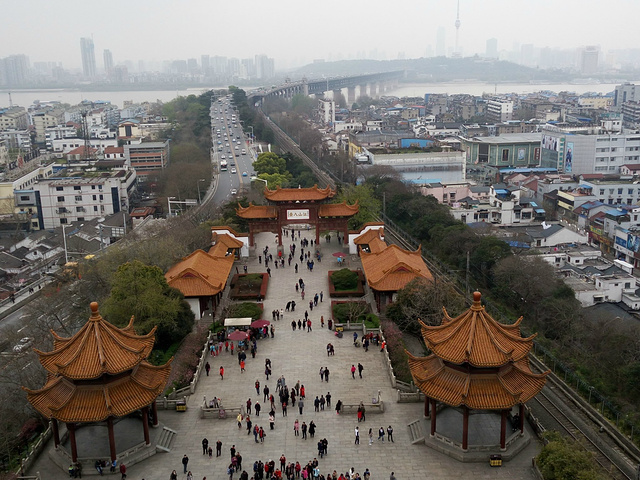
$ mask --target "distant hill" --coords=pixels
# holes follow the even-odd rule
[[[438,82],[458,80],[476,80],[490,82],[527,82],[533,80],[538,81],[542,80],[549,81],[566,79],[569,75],[565,72],[530,68],[510,62],[475,57],[459,58],[433,57],[427,58],[381,61],[375,60],[350,60],[331,62],[313,63],[290,72],[290,78],[295,79],[305,77],[316,79],[324,76],[342,76],[400,70],[407,71],[407,81],[431,81]]]

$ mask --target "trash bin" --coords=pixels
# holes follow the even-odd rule
[[[182,400],[177,402],[176,403],[176,411],[179,412],[185,412],[187,408],[186,401]]]
[[[502,459],[501,455],[497,454],[493,455],[490,455],[490,466],[493,467],[498,467],[502,466]]]

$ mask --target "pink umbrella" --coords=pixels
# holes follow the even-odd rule
[[[259,319],[252,322],[251,325],[252,328],[262,328],[266,326],[270,325],[270,321],[261,319]]]
[[[228,339],[233,341],[238,340],[246,340],[249,336],[246,332],[238,330],[236,330],[227,336]]]
[[[336,252],[332,254],[335,257],[345,257],[348,256],[344,253],[340,252]]]

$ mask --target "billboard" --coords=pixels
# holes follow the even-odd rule
[[[553,136],[549,135],[543,135],[542,140],[542,148],[549,150],[555,151],[557,152],[558,151],[558,147],[559,139]]]
[[[517,156],[517,160],[519,161],[523,161],[525,158],[525,148],[518,148]]]
[[[573,142],[569,142],[566,144],[565,155],[564,170],[567,174],[572,172],[572,162],[573,150],[574,146]]]
[[[635,252],[633,253],[638,253],[638,252],[640,248],[640,236],[628,233],[627,239],[627,243],[626,248],[629,250]]]

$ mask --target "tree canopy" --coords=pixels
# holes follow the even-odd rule
[[[124,264],[119,267],[112,281],[111,294],[101,309],[106,319],[119,327],[128,324],[132,314],[135,318],[134,327],[139,334],[146,334],[156,325],[156,343],[159,348],[163,349],[180,340],[190,332],[193,326],[195,317],[181,292],[169,286],[160,268],[143,264],[136,260]]]
[[[357,230],[362,227],[365,223],[375,221],[380,212],[382,206],[380,200],[375,197],[373,190],[369,185],[364,184],[359,186],[348,185],[344,185],[337,194],[335,198],[337,202],[345,202],[348,204],[353,204],[357,201],[359,206],[359,210],[357,214],[350,218],[349,223],[349,228]]]

